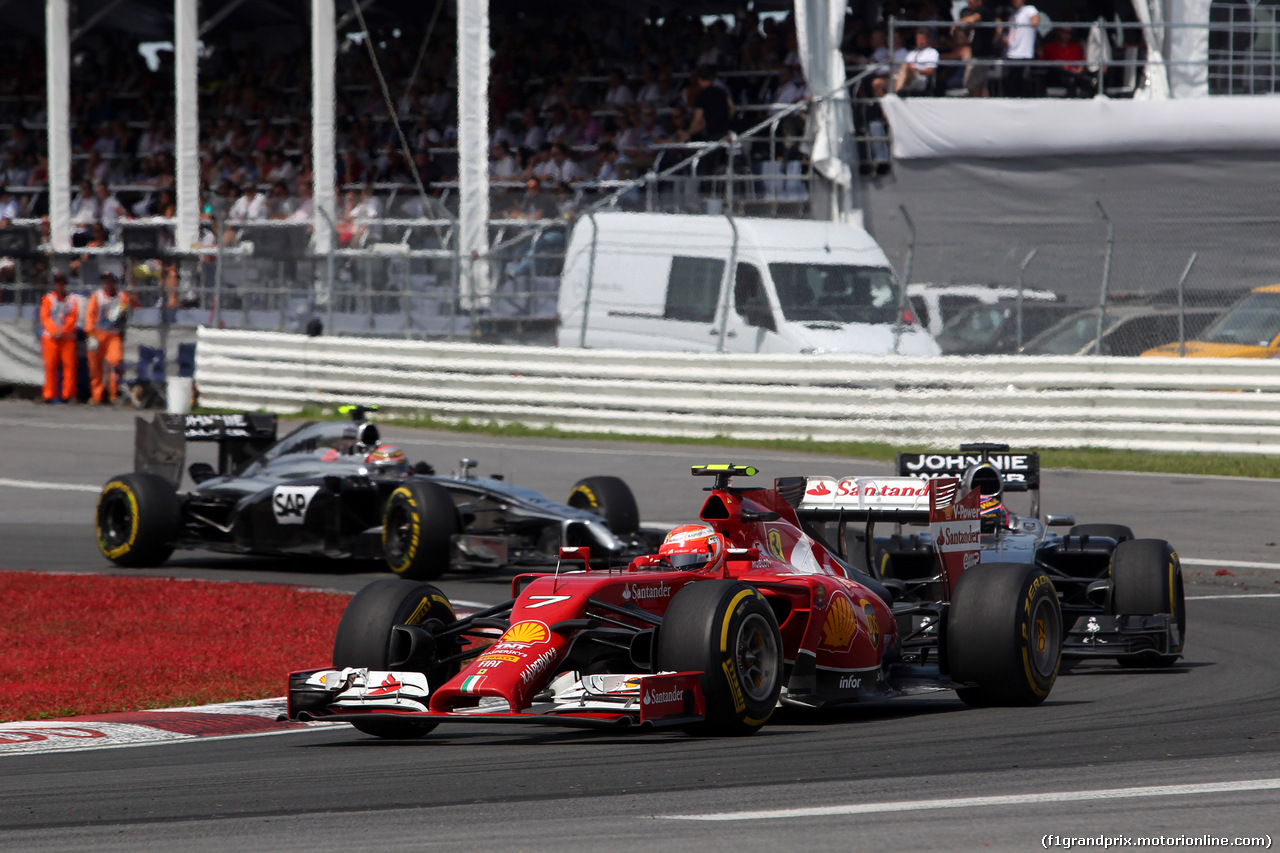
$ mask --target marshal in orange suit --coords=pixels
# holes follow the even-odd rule
[[[118,395],[119,369],[123,359],[123,338],[129,310],[133,305],[131,294],[118,290],[116,276],[110,272],[102,272],[101,287],[90,296],[86,312],[85,331],[89,341],[88,359],[93,403],[114,402]]]
[[[78,316],[78,302],[67,291],[67,281],[65,273],[56,271],[53,278],[53,289],[43,297],[40,309],[41,345],[45,371],[43,398],[48,403],[58,403],[74,400],[76,393],[76,343],[75,332]],[[61,383],[57,378],[61,368]]]

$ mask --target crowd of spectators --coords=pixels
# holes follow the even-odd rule
[[[653,8],[646,15],[584,14],[494,19],[490,88],[491,172],[494,216],[526,219],[568,217],[583,199],[691,151],[691,145],[750,127],[811,96],[801,69],[793,17],[745,12],[731,19],[675,14],[660,18]],[[337,180],[341,188],[338,233],[343,243],[362,240],[375,216],[425,213],[416,186],[420,180],[432,203],[449,203],[456,186],[455,56],[449,26],[442,24],[424,51],[421,32],[409,27],[373,33],[408,149],[404,151],[362,43],[343,39],[337,63]],[[206,220],[311,220],[309,47],[302,29],[290,48],[208,36],[200,67],[200,179]],[[174,215],[173,55],[160,51],[158,68],[112,39],[87,39],[72,68],[73,218],[78,246],[95,239],[118,240],[123,222],[136,218]],[[957,20],[934,0],[917,0],[882,10],[900,20],[891,43],[885,23],[849,15],[842,48],[850,72],[875,68],[858,96],[869,103],[858,113],[861,132],[880,118],[872,101],[890,91],[916,96],[966,90],[975,97],[992,94],[987,65],[950,65],[951,60],[1042,57],[1063,62],[1056,78],[1079,96],[1092,93],[1079,45],[1067,31],[1040,47],[1036,33],[1039,12],[1026,1],[970,0]],[[47,216],[48,163],[44,151],[43,46],[27,40],[0,54],[0,221]],[[747,158],[801,158],[802,113],[783,115],[771,145],[756,147]],[[1029,82],[1006,71],[1003,94],[1030,94]],[[941,22],[910,29],[909,20]],[[973,26],[1004,21],[1003,29]],[[708,155],[706,168],[723,165]]]

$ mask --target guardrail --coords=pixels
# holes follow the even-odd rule
[[[202,406],[290,413],[305,407],[374,402],[389,411],[424,413],[440,420],[517,423],[585,432],[746,439],[804,439],[951,446],[963,441],[989,440],[1034,447],[1099,447],[1148,450],[1256,453],[1280,453],[1280,371],[1266,361],[1219,359],[1135,359],[991,357],[907,357],[675,354],[323,337],[200,328],[196,376]]]

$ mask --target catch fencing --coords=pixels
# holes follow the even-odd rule
[[[948,358],[722,355],[608,351],[304,336],[201,328],[198,339],[197,382],[202,406],[284,412],[348,403],[377,404],[389,412],[425,415],[441,421],[516,423],[581,432],[703,438],[865,441],[946,447],[981,440],[1037,447],[1096,447],[1143,450],[1254,453],[1280,453],[1280,375],[1269,362],[1231,359]]]

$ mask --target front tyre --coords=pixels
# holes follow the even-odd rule
[[[582,479],[573,486],[566,502],[571,507],[587,510],[602,517],[616,536],[623,537],[635,534],[639,529],[639,510],[633,494],[628,485],[622,479],[612,476],[595,476]]]
[[[705,704],[705,721],[686,729],[692,734],[728,736],[752,734],[768,721],[777,703],[783,680],[783,648],[776,617],[762,595],[751,586],[735,581],[709,580],[686,585],[673,596],[659,629],[655,662],[657,671],[698,671]]]
[[[173,485],[162,477],[147,473],[133,473],[115,477],[108,481],[100,494],[95,515],[95,530],[99,547],[104,556],[117,565],[127,567],[153,567],[162,564],[172,553],[181,532],[181,504]]]
[[[977,565],[965,571],[958,582],[947,617],[946,640],[948,660],[953,681],[967,685],[957,689],[958,697],[967,704],[977,706],[1029,706],[1039,704],[1048,696],[1058,676],[1062,643],[1062,618],[1054,587],[1044,571],[1029,565],[993,563]]]
[[[452,606],[443,592],[429,584],[408,582],[395,578],[371,582],[354,596],[344,612],[336,633],[333,652],[334,668],[365,668],[384,671],[389,669],[392,628],[398,625],[417,625],[433,633],[457,621]],[[407,720],[403,721],[368,720],[354,722],[353,726],[365,734],[392,739],[409,739],[423,736],[436,727],[436,723]],[[457,673],[457,662],[444,665],[430,665],[423,670],[433,690]]]
[[[1171,666],[1181,657],[1186,629],[1185,599],[1179,558],[1170,544],[1164,540],[1141,539],[1123,542],[1113,551],[1110,570],[1112,582],[1111,614],[1116,616],[1169,614],[1177,627],[1177,637],[1172,637],[1168,654],[1151,651],[1117,657],[1121,666],[1145,668],[1159,668]]]
[[[406,480],[392,492],[384,509],[382,534],[384,557],[388,567],[399,576],[412,580],[433,580],[447,572],[450,566],[454,536],[461,530],[457,509],[447,490],[430,480],[411,478]]]

